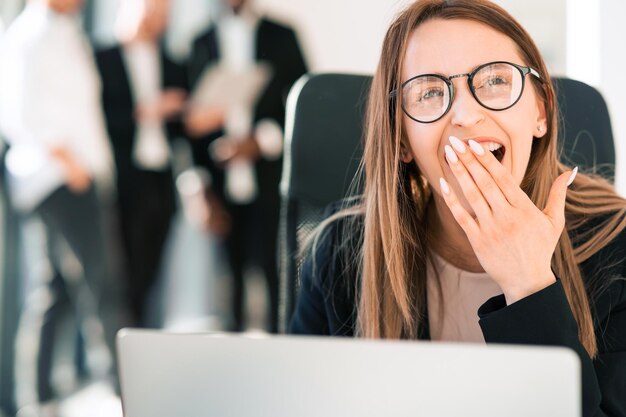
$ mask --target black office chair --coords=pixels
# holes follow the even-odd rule
[[[286,119],[284,164],[281,185],[282,204],[281,209],[279,239],[280,294],[279,330],[285,333],[294,309],[299,285],[299,274],[298,251],[311,232],[322,219],[327,205],[346,196],[362,155],[362,129],[366,102],[372,77],[360,75],[332,74],[304,75],[292,89],[288,99]],[[594,169],[612,179],[614,175],[615,158],[612,132],[606,105],[600,94],[593,88],[580,82],[562,78],[554,80],[564,122],[562,134],[565,151],[562,160],[571,165],[577,165],[585,170]]]
[[[561,127],[560,144],[563,148],[560,160],[571,166],[579,166],[587,172],[593,172],[603,176],[613,182],[615,175],[615,151],[613,135],[607,105],[600,93],[594,88],[582,82],[566,78],[554,77],[553,82],[556,92],[561,114]]]
[[[279,270],[280,274],[279,319],[279,331],[285,332],[294,308],[294,304],[299,285],[299,267],[297,253],[302,244],[322,218],[327,205],[344,197],[349,189],[362,155],[361,140],[365,106],[371,82],[371,76],[337,74],[304,75],[293,87],[288,98],[286,119],[284,161],[282,179],[280,187],[282,197],[279,236]]]

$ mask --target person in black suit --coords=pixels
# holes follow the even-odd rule
[[[108,132],[112,142],[114,157],[117,169],[117,187],[122,235],[129,276],[129,288],[131,308],[137,325],[146,325],[146,298],[155,280],[165,242],[176,206],[171,164],[170,141],[182,133],[179,117],[185,103],[186,77],[185,69],[168,58],[160,41],[166,27],[169,4],[168,0],[125,0],[121,6],[118,22],[119,44],[98,52],[96,57],[103,84],[102,100]]]
[[[583,416],[626,416],[626,201],[605,178],[580,172],[558,161],[559,121],[555,90],[543,58],[530,36],[507,11],[487,0],[417,0],[397,16],[385,35],[381,58],[369,92],[363,159],[365,185],[363,195],[329,218],[312,238],[302,269],[299,296],[290,329],[292,333],[360,337],[372,339],[421,339],[437,341],[562,346],[577,353],[581,366]],[[503,369],[502,378],[519,378]]]
[[[235,330],[242,330],[244,326],[244,269],[251,265],[260,266],[267,282],[270,308],[270,331],[277,331],[278,311],[277,234],[279,210],[278,186],[282,167],[282,133],[284,125],[286,97],[293,84],[307,69],[295,32],[288,27],[258,15],[245,0],[229,0],[216,23],[194,41],[189,64],[189,76],[192,89],[200,84],[207,70],[217,65],[230,71],[246,70],[257,64],[269,65],[271,74],[254,105],[243,118],[244,129],[230,129],[233,119],[238,119],[231,109],[198,105],[192,107],[186,118],[187,131],[194,137],[194,157],[197,164],[207,168],[213,178],[207,198],[211,207],[209,229],[225,237],[229,261],[233,276],[233,295],[232,302]],[[253,171],[243,191],[236,191],[229,183],[229,169],[242,162]]]

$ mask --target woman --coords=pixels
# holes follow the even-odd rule
[[[568,346],[580,355],[583,371],[584,415],[626,416],[626,203],[604,179],[576,172],[558,162],[558,114],[555,94],[545,65],[531,38],[507,12],[484,0],[451,1],[431,0],[414,2],[392,24],[384,40],[382,56],[371,87],[364,152],[365,192],[357,203],[331,216],[320,228],[302,271],[302,284],[290,331],[294,333],[390,338],[446,340]]]

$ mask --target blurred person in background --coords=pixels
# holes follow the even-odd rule
[[[167,55],[162,44],[162,38],[167,27],[170,4],[169,0],[124,0],[120,6],[117,22],[117,35],[120,43],[96,53],[96,58],[102,81],[102,101],[117,170],[117,191],[124,248],[129,274],[128,284],[130,295],[131,310],[134,315],[135,325],[144,326],[152,322],[146,315],[147,298],[157,276],[165,243],[176,206],[172,169],[171,141],[181,135],[180,115],[184,107],[186,95],[186,73],[184,67],[176,65]]]
[[[212,177],[210,188],[207,192],[208,213],[207,226],[213,232],[225,238],[233,280],[232,294],[233,330],[240,331],[244,329],[244,272],[247,267],[258,266],[263,273],[268,287],[270,331],[277,332],[278,310],[277,234],[279,214],[279,200],[278,185],[281,177],[285,101],[291,85],[308,70],[295,33],[291,28],[261,16],[246,0],[222,0],[221,9],[214,24],[194,41],[189,62],[190,83],[195,90],[203,83],[207,71],[218,65],[222,70],[242,73],[259,64],[269,67],[269,79],[251,108],[226,108],[215,105],[192,105],[185,119],[188,134],[194,138],[193,151],[196,163],[207,168]],[[240,178],[229,177],[229,168],[239,167]]]
[[[0,132],[0,195],[1,213],[0,228],[2,228],[2,251],[0,257],[2,266],[0,270],[0,311],[4,311],[0,318],[0,388],[0,416],[3,412],[8,415],[15,414],[14,387],[14,341],[19,313],[17,283],[17,261],[13,251],[17,245],[17,230],[15,216],[9,201],[4,174],[6,147],[4,139]],[[4,32],[4,24],[0,16],[0,57],[2,48],[2,40]]]
[[[22,317],[39,311],[43,313],[41,332],[38,342],[37,389],[39,403],[45,403],[55,398],[50,382],[54,343],[54,325],[51,320],[61,296],[58,291],[67,287],[73,306],[82,318],[97,314],[99,320],[84,333],[103,336],[111,355],[115,356],[115,334],[124,317],[121,283],[112,268],[103,222],[105,218],[104,208],[110,197],[114,173],[112,159],[100,104],[100,86],[92,53],[81,29],[77,16],[83,0],[30,0],[25,8],[8,29],[4,40],[0,78],[0,127],[10,147],[6,160],[10,195],[13,206],[25,214],[35,214],[42,220],[47,234],[49,262],[56,278],[46,283],[47,297],[27,298]],[[68,278],[60,275],[65,266],[57,242],[66,242],[80,264],[80,286],[58,281]]]

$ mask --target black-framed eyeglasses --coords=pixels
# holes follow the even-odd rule
[[[401,87],[391,92],[391,97],[396,97],[400,94],[402,110],[412,119],[421,123],[431,123],[440,119],[450,110],[454,97],[455,91],[452,80],[456,78],[467,77],[468,86],[473,96],[480,105],[490,110],[501,111],[512,107],[519,101],[523,93],[526,75],[531,74],[543,82],[537,70],[505,61],[497,61],[484,64],[479,66],[469,73],[452,75],[447,77],[439,74],[424,74],[413,77],[402,83]]]

